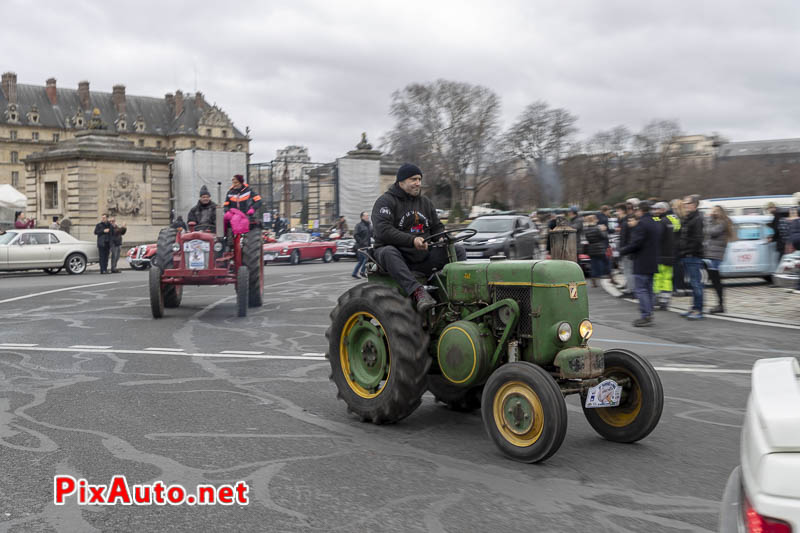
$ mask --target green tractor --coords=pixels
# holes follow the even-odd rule
[[[341,296],[331,315],[332,324],[327,332],[332,379],[349,410],[365,422],[380,424],[395,423],[414,412],[426,390],[454,410],[468,411],[480,408],[486,431],[502,452],[514,460],[531,463],[542,461],[554,454],[562,444],[567,428],[566,394],[580,394],[584,415],[596,432],[610,441],[630,443],[646,437],[657,425],[663,408],[663,387],[655,370],[645,358],[624,349],[605,350],[587,346],[593,330],[589,315],[586,284],[581,268],[574,262],[554,260],[506,260],[502,255],[487,262],[457,262],[454,244],[475,234],[473,230],[448,230],[425,239],[432,246],[447,246],[450,262],[440,271],[420,279],[439,304],[424,315],[418,312],[396,283],[373,259],[370,264],[369,282],[356,285]]]

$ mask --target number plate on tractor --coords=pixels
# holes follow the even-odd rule
[[[612,380],[608,379],[595,386],[590,388],[588,392],[585,404],[585,408],[595,408],[614,407],[619,405],[622,391],[622,387]]]

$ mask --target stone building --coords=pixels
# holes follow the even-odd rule
[[[78,133],[87,129],[94,110],[98,109],[100,119],[109,131],[117,132],[120,139],[133,142],[135,146],[172,158],[176,150],[195,148],[204,150],[249,152],[249,137],[234,126],[230,119],[219,107],[207,103],[202,93],[185,94],[180,90],[167,94],[162,98],[128,95],[124,85],[114,85],[111,92],[91,91],[89,81],[80,81],[77,89],[57,87],[55,78],[49,78],[44,86],[17,83],[17,74],[5,72],[0,87],[0,184],[8,183],[24,193],[25,159],[30,155],[54,146],[57,142],[73,139]]]

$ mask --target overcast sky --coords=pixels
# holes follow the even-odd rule
[[[189,2],[31,1],[0,1],[0,70],[17,72],[19,83],[43,85],[47,77],[56,77],[60,87],[77,87],[78,80],[89,79],[92,90],[111,92],[112,84],[123,83],[129,94],[157,96],[180,89],[191,93],[197,88],[227,112],[238,128],[251,127],[253,161],[269,161],[279,148],[292,143],[308,146],[313,161],[328,162],[352,149],[364,130],[374,145],[393,124],[388,115],[391,93],[407,84],[441,78],[483,85],[501,96],[503,125],[508,126],[527,104],[539,99],[577,114],[580,137],[621,124],[638,131],[651,118],[678,119],[685,133],[719,133],[735,141],[800,137],[800,3],[742,0],[712,2],[610,1],[385,1]]]

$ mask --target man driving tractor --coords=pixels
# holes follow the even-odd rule
[[[187,223],[195,222],[197,230],[205,229],[214,232],[216,225],[216,205],[211,199],[210,193],[204,184],[200,190],[199,199],[198,203],[190,209],[187,218]]]
[[[436,304],[435,300],[416,279],[412,272],[420,272],[428,276],[448,263],[447,248],[437,247],[430,248],[425,239],[430,236],[442,232],[445,228],[438,218],[435,208],[429,199],[421,195],[422,171],[415,165],[406,163],[400,167],[396,176],[396,182],[375,202],[372,212],[375,235],[376,259],[398,283],[407,295],[412,296],[419,312],[425,312]],[[467,257],[463,247],[456,246],[457,259],[462,262]]]

